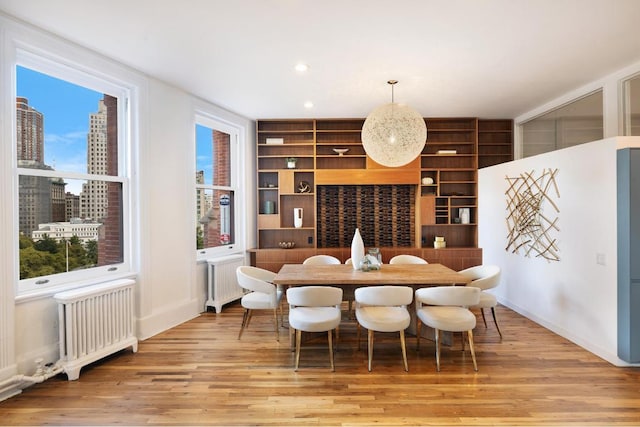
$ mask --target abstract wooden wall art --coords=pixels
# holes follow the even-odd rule
[[[555,234],[559,231],[558,220],[559,208],[555,202],[560,196],[556,180],[558,170],[545,169],[538,177],[534,176],[534,171],[522,173],[519,177],[505,177],[509,187],[505,193],[507,200],[507,215],[506,219],[508,230],[506,250],[516,254],[523,253],[525,257],[540,257],[550,261],[559,261],[559,250]]]

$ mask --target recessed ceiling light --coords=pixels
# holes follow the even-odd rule
[[[307,101],[304,103],[304,107],[308,109],[313,108],[313,103],[311,101]]]
[[[308,71],[309,67],[307,64],[301,63],[299,63],[295,65],[295,70],[300,73],[304,73],[304,72]]]

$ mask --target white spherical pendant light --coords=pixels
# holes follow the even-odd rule
[[[398,167],[408,164],[420,155],[426,142],[427,130],[425,122],[420,114],[408,106],[395,103],[393,99],[393,87],[398,81],[392,80],[387,82],[392,86],[392,103],[381,106],[372,111],[366,119],[363,126],[361,136],[364,150],[371,159],[384,166],[391,167]]]

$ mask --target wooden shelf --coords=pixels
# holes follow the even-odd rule
[[[376,185],[414,185],[416,213],[414,247],[433,251],[433,236],[445,236],[448,248],[475,248],[477,244],[477,166],[512,160],[512,120],[480,120],[476,118],[426,118],[427,142],[422,154],[412,164],[399,168],[387,168],[375,163],[366,155],[361,140],[362,118],[331,119],[294,119],[258,120],[256,126],[257,137],[258,249],[280,250],[291,255],[295,251],[319,250],[317,234],[320,208],[318,189],[329,189],[323,186]],[[303,227],[293,228],[293,208],[303,208]],[[471,224],[456,223],[460,208],[470,209]],[[277,248],[280,241],[293,241],[296,245],[294,249],[284,250]],[[298,159],[295,169],[287,169],[286,157],[294,157]],[[309,192],[300,193],[297,186],[304,181],[311,187]],[[283,144],[266,144],[267,138],[280,138]],[[349,148],[342,156],[334,152],[333,148]],[[456,154],[437,154],[437,150],[456,150]],[[421,185],[421,180],[428,177],[434,180],[432,184]],[[272,207],[273,213],[265,214],[265,203]]]

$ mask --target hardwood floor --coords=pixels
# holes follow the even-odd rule
[[[408,337],[409,372],[404,372],[397,334],[376,334],[373,371],[367,372],[366,342],[357,350],[355,325],[346,319],[341,329],[334,374],[330,371],[325,334],[313,335],[303,344],[299,371],[295,373],[286,329],[281,329],[281,342],[274,341],[271,318],[265,314],[256,314],[239,342],[237,336],[241,321],[241,307],[232,303],[220,314],[206,313],[193,320],[140,343],[138,354],[126,350],[82,370],[79,380],[70,382],[62,375],[25,389],[22,394],[0,403],[0,425],[346,425],[640,425],[640,368],[616,368],[577,346],[503,307],[497,309],[504,338],[501,342],[492,322],[486,330],[480,317],[475,333],[479,372],[474,372],[469,352],[460,352],[459,334],[451,347],[443,347],[441,373],[435,372],[434,343],[422,339],[420,352],[416,354],[414,337]]]

